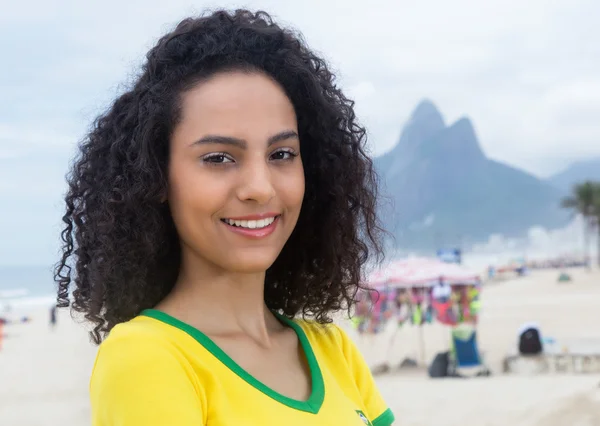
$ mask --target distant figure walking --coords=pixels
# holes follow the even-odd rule
[[[57,321],[57,309],[55,304],[50,310],[50,326],[52,329],[55,328]]]

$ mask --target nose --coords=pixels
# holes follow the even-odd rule
[[[268,164],[262,159],[245,163],[240,176],[237,193],[238,198],[242,201],[253,201],[261,205],[267,205],[275,196],[275,190],[272,179],[272,174]]]

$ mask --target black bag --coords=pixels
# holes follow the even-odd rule
[[[539,355],[542,351],[542,344],[539,331],[535,328],[528,328],[522,332],[519,338],[519,350],[520,354],[525,355]]]
[[[444,352],[442,353],[438,353],[433,360],[428,369],[429,377],[434,378],[438,378],[447,377],[448,373],[449,361],[449,352]]]

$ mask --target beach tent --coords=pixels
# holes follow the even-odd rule
[[[374,308],[366,317],[371,320],[375,317],[376,330],[382,329],[387,322],[387,318],[391,316],[387,294],[398,289],[405,289],[409,290],[416,289],[431,288],[441,282],[453,286],[462,286],[477,285],[481,282],[478,274],[459,264],[445,262],[437,258],[415,257],[408,257],[390,263],[382,268],[371,273],[367,278],[366,287],[382,292],[380,296],[374,303]],[[451,326],[457,323],[448,317],[450,302],[446,302],[446,306],[434,303],[432,307],[436,310],[438,322]],[[425,352],[422,328],[419,333],[422,361]],[[390,340],[390,348],[393,343],[397,330]],[[387,309],[383,307],[387,304]]]
[[[386,287],[399,288],[431,287],[440,282],[440,280],[450,285],[471,285],[478,284],[480,278],[478,274],[461,265],[453,263],[447,263],[435,258],[412,257],[391,262],[390,264],[372,273],[367,279],[367,285],[372,288],[379,290]]]

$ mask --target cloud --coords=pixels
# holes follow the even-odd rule
[[[482,270],[490,265],[501,266],[522,257],[531,260],[544,260],[564,257],[568,258],[581,259],[588,255],[592,260],[597,258],[598,249],[597,236],[591,235],[586,248],[585,243],[583,218],[577,216],[565,227],[553,230],[548,230],[538,226],[532,227],[525,238],[517,239],[507,238],[501,235],[492,235],[486,242],[474,245],[465,255],[465,262],[471,267],[476,267]]]
[[[600,4],[594,0],[488,0],[480,3],[472,0],[371,1],[341,0],[292,2],[274,1],[244,1],[244,5],[269,11],[280,21],[301,31],[312,48],[322,53],[339,76],[339,83],[355,101],[359,118],[368,130],[371,149],[377,155],[393,147],[408,116],[424,96],[435,101],[449,123],[466,114],[472,119],[485,151],[491,156],[544,176],[565,166],[566,161],[600,154],[600,43],[600,28],[597,24]],[[93,119],[127,85],[143,60],[145,52],[183,17],[210,8],[241,6],[239,2],[108,0],[101,2],[23,0],[4,7],[0,16],[0,48],[4,65],[0,68],[0,159],[18,159],[24,168],[14,170],[0,189],[0,199],[9,204],[11,216],[27,217],[22,206],[10,200],[17,182],[26,182],[22,194],[33,193],[37,182],[44,198],[59,200],[63,166]],[[27,230],[32,235],[48,235],[41,222]],[[44,161],[30,160],[34,155],[59,165],[42,173]],[[0,256],[18,256],[19,251],[0,249]],[[26,167],[26,161],[32,161],[38,168]],[[3,207],[0,220],[7,214]]]
[[[281,21],[301,30],[312,47],[324,54],[339,72],[341,84],[350,90],[365,82],[376,82],[377,95],[357,98],[357,108],[369,128],[374,151],[380,154],[393,145],[404,121],[421,98],[428,97],[437,102],[450,121],[466,114],[473,118],[488,152],[501,159],[519,162],[520,149],[524,143],[537,149],[546,146],[551,130],[531,135],[519,119],[535,110],[540,118],[558,115],[568,107],[558,104],[551,108],[545,104],[546,95],[582,78],[598,78],[600,62],[596,40],[600,38],[600,28],[595,25],[593,16],[600,14],[600,4],[592,0],[549,2],[545,1],[491,0],[484,2],[427,0],[416,2],[369,1],[367,8],[363,2],[350,1],[306,2],[248,1],[247,6],[269,10]],[[93,5],[64,1],[50,7],[42,1],[15,4],[0,20],[11,33],[28,21],[31,27],[21,45],[13,43],[13,63],[23,65],[37,57],[44,66],[28,67],[12,73],[28,81],[18,89],[29,91],[27,101],[36,103],[34,91],[42,89],[42,98],[54,100],[54,108],[81,121],[90,119],[106,105],[143,59],[144,52],[166,31],[185,15],[222,5],[234,7],[241,3],[174,1],[170,3],[130,1],[124,3],[111,0]],[[599,105],[600,99],[577,99],[577,105]],[[588,155],[587,150],[577,148],[574,154]],[[51,113],[49,106],[36,111]],[[561,142],[573,150],[572,143]],[[71,125],[82,132],[84,127]],[[589,144],[586,137],[580,144]]]

